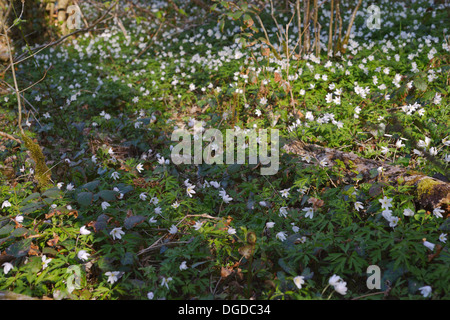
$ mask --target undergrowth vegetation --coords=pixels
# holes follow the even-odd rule
[[[320,56],[291,54],[276,44],[278,29],[267,5],[260,15],[274,48],[270,49],[258,24],[253,25],[259,32],[248,31],[250,16],[227,11],[222,1],[211,12],[188,1],[177,1],[177,12],[166,2],[121,2],[123,28],[109,21],[95,30],[78,35],[57,46],[50,47],[18,65],[16,73],[21,90],[38,82],[24,94],[23,126],[30,138],[41,145],[52,176],[52,185],[39,189],[34,176],[35,164],[24,145],[4,138],[0,147],[0,289],[31,296],[66,299],[449,299],[450,256],[446,239],[449,228],[445,208],[421,208],[411,186],[389,182],[383,175],[383,168],[373,171],[370,183],[357,176],[347,180],[345,172],[357,170],[344,164],[334,165],[284,152],[284,146],[294,140],[349,152],[364,158],[397,165],[448,181],[450,155],[448,3],[419,1],[371,1],[381,8],[381,29],[367,29],[366,0],[358,12],[345,53],[327,57],[329,2],[325,2],[319,16],[322,50]],[[205,128],[242,130],[270,128],[280,130],[279,170],[273,175],[260,175],[260,164],[172,164],[171,151],[178,142],[170,140],[173,130],[184,127],[197,137]],[[17,99],[13,91],[0,97],[0,121],[3,132],[17,133]],[[283,4],[276,8],[276,21],[285,28],[295,11],[293,6]],[[367,267],[375,265],[381,270],[381,288],[369,291]],[[286,45],[294,53],[299,29],[291,24]],[[354,2],[341,0],[344,23],[348,21]],[[85,3],[80,7],[88,19],[96,10]],[[12,79],[5,78],[12,88]]]

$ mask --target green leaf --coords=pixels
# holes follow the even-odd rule
[[[25,239],[14,243],[9,247],[5,250],[8,255],[11,255],[17,258],[27,255],[30,249],[30,247],[32,239]]]
[[[107,222],[109,218],[107,215],[103,214],[97,218],[97,219],[95,223],[95,230],[98,231],[106,228],[107,226]]]
[[[370,175],[370,178],[374,178],[378,176],[379,173],[377,169],[374,168],[369,171]]]
[[[441,225],[439,228],[439,230],[446,231],[450,231],[450,219],[446,219]]]
[[[50,198],[45,198],[41,201],[43,201],[43,203],[49,205],[49,206],[53,204],[54,199]]]
[[[129,265],[133,264],[134,260],[134,254],[131,252],[126,252],[121,259],[121,264],[124,265]]]
[[[28,270],[29,267],[30,272],[34,274],[38,273],[41,270],[42,266],[42,261],[41,257],[33,256],[34,257],[30,257],[28,262],[26,265]]]
[[[56,187],[57,188],[51,188],[45,191],[42,195],[42,197],[47,197],[49,198],[56,199],[60,198],[61,192],[61,190],[60,189]]]
[[[301,275],[303,276],[305,280],[308,280],[313,278],[314,274],[315,273],[311,271],[309,267],[306,267],[303,271]]]
[[[77,195],[76,199],[79,204],[84,207],[91,205],[93,198],[93,193],[89,192],[82,192]]]
[[[21,227],[22,228],[18,228],[14,230],[11,234],[11,236],[17,237],[21,237],[22,236],[28,232],[28,229]]]
[[[117,189],[118,188],[120,193],[125,194],[133,190],[134,188],[132,186],[126,185],[122,183],[121,183],[117,185]]]
[[[414,84],[416,88],[422,91],[424,91],[426,90],[428,85],[427,84],[425,80],[424,82],[424,79],[420,77],[418,77],[414,80]]]
[[[102,198],[103,200],[108,201],[113,201],[117,200],[116,196],[118,195],[118,192],[111,190],[102,190],[95,195],[98,196]]]
[[[100,183],[100,181],[99,180],[95,180],[90,182],[89,182],[81,186],[82,189],[88,189],[89,191],[93,191],[97,188]]]
[[[47,255],[48,253],[48,255],[57,256],[58,252],[54,249],[49,247],[46,247],[42,249],[42,253]]]
[[[288,273],[294,276],[296,275],[295,271],[289,264],[285,262],[283,258],[280,258],[278,261],[279,266],[287,273]]]
[[[234,20],[237,20],[238,19],[242,16],[243,12],[241,11],[238,11],[234,12],[230,12],[226,14]]]
[[[240,164],[233,164],[228,166],[227,170],[230,175],[234,173],[236,173],[241,169],[242,165]]]
[[[381,280],[381,290],[384,290],[383,291],[387,289],[386,282],[387,281],[388,281],[393,285],[397,279],[403,275],[406,271],[406,269],[399,267],[400,268],[395,268],[394,262],[389,262],[391,263],[387,264]]]
[[[420,287],[422,286],[417,280],[413,279],[408,279],[408,290],[410,294],[415,294],[419,288]]]
[[[23,20],[19,18],[16,18],[13,23],[13,26],[17,26],[24,22],[28,21],[27,20]]]
[[[80,267],[77,265],[72,265],[67,268],[67,269],[66,273],[70,274],[68,278],[66,280],[67,285],[67,289],[69,293],[73,293],[71,292],[76,289],[81,289],[81,281],[82,279]]]
[[[191,266],[192,269],[197,267],[198,266],[202,265],[208,262],[211,262],[207,260],[208,261],[203,261],[195,263]]]
[[[126,218],[124,222],[124,226],[126,229],[130,229],[137,225],[141,223],[145,220],[145,217],[143,216],[137,215],[139,216],[131,216]]]
[[[0,236],[2,235],[6,235],[10,233],[14,228],[14,225],[10,224],[9,224],[1,228],[0,229]]]
[[[21,205],[25,204],[26,203],[31,200],[36,199],[40,197],[40,193],[36,192],[37,193],[33,193],[29,195],[29,196],[22,200]]]
[[[21,208],[20,207],[20,212],[25,213],[31,213],[37,211],[37,210],[42,208],[46,206],[45,205],[44,203],[31,203],[26,205]]]

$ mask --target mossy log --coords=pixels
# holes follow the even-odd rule
[[[21,135],[21,137],[24,142],[25,146],[30,152],[31,156],[35,163],[35,178],[38,183],[38,188],[41,189],[49,185],[51,181],[51,172],[47,165],[46,166],[45,158],[39,145],[33,142],[32,139],[25,135]]]
[[[402,184],[414,187],[416,204],[421,208],[431,211],[435,208],[439,207],[444,210],[446,215],[450,215],[450,183],[409,169],[389,163],[360,157],[353,153],[349,152],[345,152],[312,144],[308,146],[300,141],[294,141],[283,146],[286,152],[295,154],[303,157],[308,156],[319,161],[323,160],[327,162],[328,166],[337,165],[339,161],[345,164],[346,167],[344,181],[350,183],[355,177],[359,176],[361,182],[372,182],[381,181],[388,182],[392,185]],[[382,173],[374,176],[373,172],[382,166],[383,169]]]

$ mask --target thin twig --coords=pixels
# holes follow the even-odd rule
[[[22,141],[15,137],[11,135],[4,132],[0,131],[0,136],[2,136],[11,140],[15,141],[20,144],[22,143]]]
[[[43,77],[39,80],[28,87],[18,92],[21,93],[33,87],[37,84],[43,81],[45,78],[48,71],[49,70],[52,68],[50,67],[49,69],[45,69],[45,71]]]
[[[25,134],[21,123],[22,119],[22,112],[21,99],[20,92],[18,86],[15,72],[15,68],[14,67],[10,70],[12,70],[13,79],[15,88],[14,89],[16,93],[18,106],[18,113],[19,111],[18,120],[18,124],[20,131],[23,136],[25,136]],[[13,64],[14,59],[13,61],[12,51],[9,38],[7,34],[6,23],[3,24],[4,35],[3,35],[6,39],[7,44],[10,58],[10,63]]]

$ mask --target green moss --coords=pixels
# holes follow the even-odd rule
[[[35,143],[26,135],[22,135],[21,137],[24,142],[25,146],[30,152],[31,156],[35,163],[35,177],[38,183],[38,188],[42,189],[47,186],[50,182],[51,172],[47,166],[45,162],[45,158],[39,145]]]
[[[420,180],[417,186],[417,193],[420,200],[424,195],[429,195],[431,194],[433,190],[433,186],[440,185],[440,183],[430,178],[425,178],[421,180]]]

